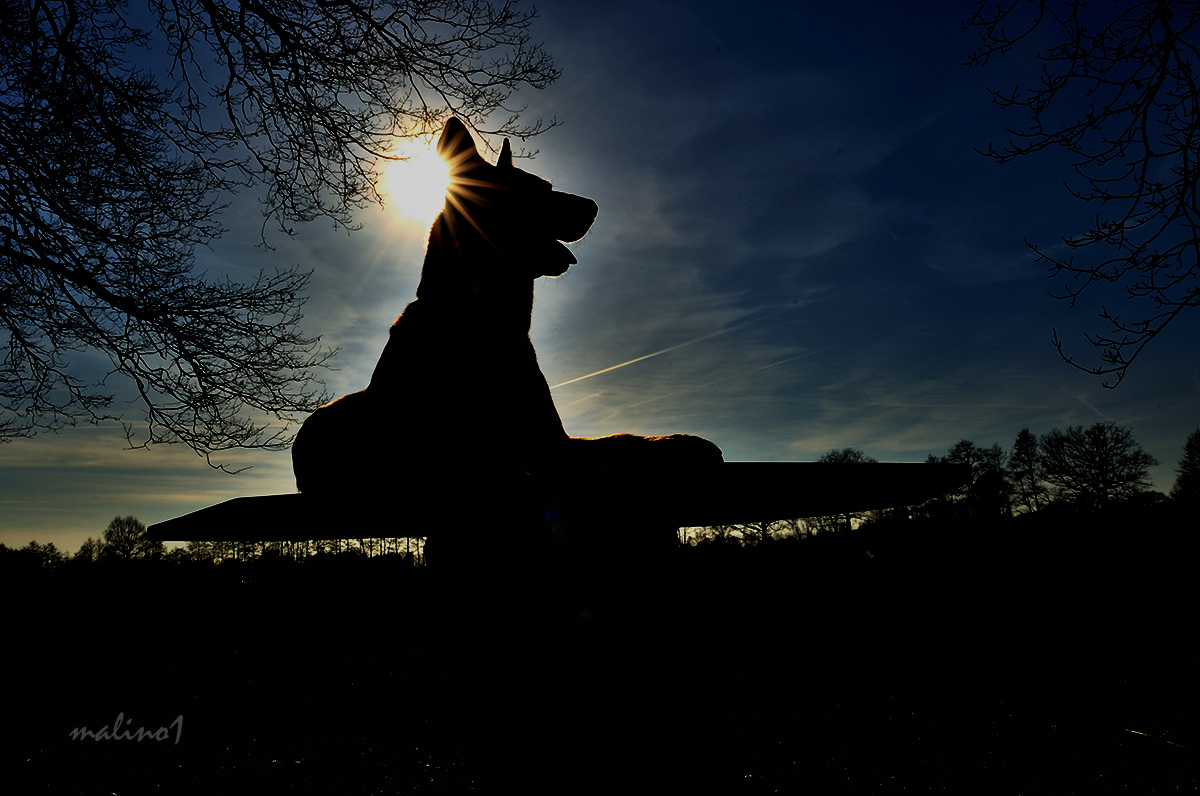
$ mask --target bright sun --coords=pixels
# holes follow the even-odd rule
[[[403,216],[427,224],[431,222],[443,207],[449,175],[446,165],[437,155],[435,145],[413,142],[397,154],[408,159],[392,162],[385,166],[383,176],[383,187],[392,206]]]

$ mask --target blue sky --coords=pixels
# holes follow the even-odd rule
[[[1081,332],[1098,329],[1100,304],[1122,298],[1088,293],[1074,309],[1046,295],[1054,286],[1022,240],[1048,244],[1084,228],[1091,212],[1064,193],[1069,164],[1062,152],[1000,167],[974,152],[1025,121],[994,109],[985,90],[1035,75],[1029,62],[1013,58],[983,70],[964,66],[975,35],[960,30],[971,3],[922,3],[790,4],[738,8],[716,3],[539,3],[534,30],[564,74],[549,90],[519,95],[530,116],[557,117],[563,125],[527,144],[541,151],[523,167],[600,204],[596,225],[575,249],[579,262],[563,278],[538,282],[532,334],[544,372],[554,396],[568,432],[579,437],[622,432],[702,434],[721,446],[728,460],[811,460],[833,447],[854,446],[882,460],[919,461],[963,438],[1009,448],[1017,433],[1111,420],[1130,427],[1141,445],[1163,463],[1152,472],[1159,488],[1168,490],[1186,438],[1200,423],[1199,318],[1184,318],[1141,357],[1117,391],[1063,363],[1050,343],[1054,326],[1082,360],[1094,361]],[[244,453],[228,461],[253,468],[235,477],[214,470],[180,446],[129,451],[117,425],[79,428],[0,446],[0,542],[52,541],[70,552],[120,514],[152,523],[235,496],[292,491],[288,453]],[[196,259],[211,274],[241,275],[295,263],[315,271],[303,329],[340,349],[327,385],[337,395],[364,387],[393,319],[412,298],[419,276],[425,229],[385,208],[361,212],[362,230],[350,235],[316,221],[270,252],[254,247],[260,227],[253,195],[239,197],[224,219],[231,231]]]

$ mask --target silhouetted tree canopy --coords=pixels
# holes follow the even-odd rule
[[[951,447],[945,456],[929,455],[927,463],[967,464],[971,469],[971,480],[959,491],[957,506],[967,517],[993,519],[1010,514],[1008,486],[1004,471],[1005,453],[998,443],[987,448],[979,447],[972,440],[961,439]]]
[[[826,533],[853,529],[853,519],[866,520],[872,513],[855,512],[850,513],[807,518],[805,522],[809,531],[819,533]],[[850,447],[839,449],[832,449],[818,457],[817,462],[829,464],[863,464],[878,463],[878,460],[857,449]]]
[[[926,461],[930,463],[942,463],[965,464],[971,466],[971,483],[977,481],[983,474],[1001,470],[1004,462],[1004,451],[997,443],[985,448],[976,445],[972,440],[961,439],[950,448],[945,456],[930,455]]]
[[[89,536],[74,555],[73,560],[92,562],[99,561],[103,553],[104,543],[102,539],[97,539]]]
[[[1075,503],[1089,509],[1103,509],[1141,493],[1150,487],[1149,468],[1158,464],[1156,459],[1144,451],[1133,438],[1131,431],[1110,421],[1096,423],[1086,430],[1081,426],[1068,427],[1065,432],[1053,429],[1041,439],[1043,477],[1057,499]]]
[[[1170,493],[1171,497],[1182,504],[1192,507],[1200,507],[1200,428],[1188,436],[1184,449],[1184,453],[1176,468],[1177,476]]]
[[[146,559],[159,558],[166,553],[165,545],[161,542],[153,541],[145,538],[147,527],[133,516],[114,517],[103,533],[103,544],[100,549],[101,558],[124,559]]]
[[[1200,209],[1197,205],[1197,181],[1200,176],[1200,33],[1200,4],[1178,0],[1123,2],[1083,0],[1039,0],[1032,2],[981,0],[965,27],[978,31],[982,41],[969,63],[985,65],[993,56],[1032,46],[1033,41],[1052,42],[1035,54],[1043,73],[1036,85],[991,91],[997,105],[1027,112],[1029,125],[1007,130],[1014,138],[1000,149],[990,145],[984,154],[1002,164],[1056,146],[1069,151],[1075,178],[1065,186],[1073,196],[1097,206],[1093,227],[1061,238],[1072,255],[1064,257],[1033,243],[1027,243],[1050,268],[1052,277],[1067,276],[1068,281],[1056,295],[1074,305],[1089,285],[1107,283],[1122,286],[1133,305],[1128,313],[1104,307],[1099,316],[1108,324],[1105,331],[1085,336],[1100,352],[1099,366],[1080,365],[1066,352],[1055,330],[1054,341],[1065,361],[1091,373],[1116,377],[1105,386],[1118,385],[1135,359],[1184,309],[1200,307]]]
[[[822,463],[843,464],[876,463],[878,460],[854,448],[847,447],[842,449],[832,449],[819,457],[817,461]]]
[[[58,550],[54,542],[40,543],[35,540],[22,547],[15,549],[0,544],[0,558],[4,558],[1,563],[0,570],[11,569],[27,573],[55,570],[69,559],[69,556]]]
[[[1038,511],[1045,501],[1045,490],[1042,484],[1040,448],[1037,437],[1026,427],[1019,432],[1007,461],[1007,473],[1010,484],[1014,508],[1020,511]]]
[[[150,1],[138,11],[117,0],[43,0],[4,4],[0,38],[0,435],[0,441],[108,417],[114,394],[103,382],[117,374],[132,383],[146,417],[142,432],[125,425],[131,444],[181,441],[205,456],[239,447],[285,447],[287,423],[326,399],[312,376],[330,354],[298,329],[309,275],[293,269],[267,270],[248,283],[192,272],[194,251],[223,233],[217,215],[234,190],[254,188],[262,192],[264,221],[290,233],[293,223],[326,217],[347,226],[355,209],[376,200],[376,165],[403,138],[428,134],[452,112],[482,132],[529,136],[543,128],[540,122],[522,126],[507,99],[520,86],[544,87],[558,76],[550,58],[527,35],[534,12],[472,0],[418,2],[259,0]],[[79,370],[87,351],[104,362],[92,377]]]

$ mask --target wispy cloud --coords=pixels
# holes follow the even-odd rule
[[[766,370],[784,365],[799,360],[835,349],[838,346],[832,346],[818,350],[805,353],[742,371],[704,384],[700,384],[675,391],[656,395],[652,397],[623,406],[613,407],[613,411],[628,409],[671,398],[698,390],[711,388],[726,382],[743,379]]]

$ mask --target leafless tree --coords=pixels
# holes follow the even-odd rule
[[[1018,433],[1012,449],[1005,461],[1005,472],[1011,487],[1011,496],[1014,512],[1021,513],[1039,510],[1047,500],[1046,490],[1042,482],[1041,469],[1041,456],[1038,438],[1026,427]]]
[[[89,536],[74,555],[72,560],[79,560],[93,562],[98,561],[102,556],[104,544],[102,539],[97,539]]]
[[[146,526],[133,516],[114,517],[103,533],[103,542],[100,552],[101,557],[127,560],[132,559],[152,559],[161,558],[166,552],[165,546],[162,542],[146,539]]]
[[[1150,486],[1149,468],[1160,463],[1134,440],[1130,430],[1111,422],[1097,422],[1086,430],[1081,426],[1068,427],[1065,432],[1054,429],[1041,438],[1042,473],[1055,499],[1070,502],[1091,509],[1104,509],[1148,490]]]
[[[741,544],[742,540],[738,525],[718,525],[716,526],[707,526],[691,529],[691,537],[695,545],[703,542],[715,542],[723,544]]]
[[[314,4],[303,0],[150,0],[137,12],[119,0],[4,0],[0,13],[0,442],[84,421],[111,419],[115,376],[131,382],[146,417],[141,432],[126,424],[129,443],[182,442],[206,457],[237,448],[279,448],[288,445],[287,425],[326,399],[314,376],[332,353],[298,329],[309,274],[293,269],[266,270],[248,283],[193,272],[195,249],[223,234],[218,215],[234,191],[253,189],[262,194],[265,243],[269,223],[290,234],[294,224],[322,217],[350,227],[354,210],[378,199],[376,170],[401,138],[427,135],[453,113],[481,132],[529,137],[546,128],[541,122],[523,125],[508,99],[519,86],[545,87],[558,76],[552,61],[527,33],[534,12],[475,0],[331,0]],[[88,352],[101,354],[107,376],[86,378],[78,362]]]
[[[754,546],[769,542],[778,536],[784,529],[779,521],[771,520],[761,520],[756,522],[739,524],[734,527],[740,538],[743,545]]]
[[[197,540],[187,541],[184,551],[189,560],[198,561],[213,562],[219,559],[215,544],[210,541]]]
[[[1184,448],[1184,453],[1178,463],[1176,470],[1177,476],[1169,495],[1182,506],[1195,507],[1200,505],[1200,427],[1188,436]]]
[[[810,537],[814,530],[812,525],[808,520],[800,518],[789,519],[781,520],[776,523],[776,529],[782,537],[789,537],[797,539]]]
[[[1104,385],[1115,388],[1139,354],[1186,309],[1200,306],[1200,209],[1197,205],[1197,180],[1200,175],[1200,52],[1197,48],[1200,5],[1182,0],[1144,0],[1140,2],[1095,2],[1091,0],[981,1],[964,27],[979,31],[981,43],[968,62],[983,66],[994,56],[1031,46],[1033,40],[1054,42],[1035,54],[1043,69],[1038,85],[991,91],[997,105],[1027,112],[1030,125],[1006,131],[1014,138],[1000,149],[990,145],[984,154],[1002,164],[1056,146],[1071,153],[1074,179],[1065,186],[1074,197],[1098,205],[1091,229],[1061,239],[1071,254],[1064,257],[1027,241],[1027,245],[1050,267],[1051,276],[1068,278],[1055,296],[1074,305],[1088,287],[1105,283],[1121,286],[1135,307],[1128,315],[1102,306],[1105,331],[1085,336],[1099,351],[1100,365],[1079,365],[1054,330],[1054,343],[1066,362],[1091,373],[1114,377]]]
[[[956,512],[974,519],[994,519],[1011,516],[1012,507],[1007,476],[1005,470],[1006,454],[998,443],[986,448],[978,446],[971,440],[961,439],[948,449],[947,456],[928,455],[926,463],[969,465],[971,471],[970,480],[953,495]]]
[[[54,543],[40,543],[36,541],[30,541],[27,545],[16,550],[5,548],[6,553],[14,557],[10,559],[16,562],[18,566],[27,571],[52,570],[56,569],[69,560],[69,556],[58,550]]]

